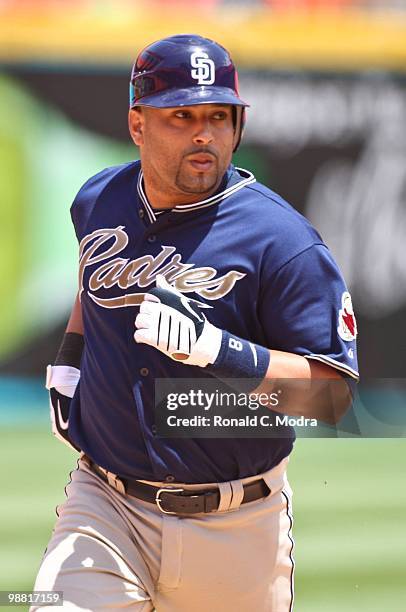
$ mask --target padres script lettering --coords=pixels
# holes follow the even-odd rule
[[[143,301],[145,293],[131,293],[112,298],[101,298],[94,294],[100,288],[110,288],[116,285],[122,289],[127,289],[135,285],[141,288],[146,287],[155,281],[157,274],[161,274],[179,290],[183,293],[194,292],[209,300],[216,300],[224,296],[231,291],[237,281],[243,278],[246,274],[233,270],[220,277],[216,277],[218,271],[211,267],[197,267],[192,263],[182,263],[182,256],[175,252],[176,248],[172,246],[162,246],[161,251],[157,256],[143,255],[133,260],[115,256],[124,250],[129,241],[127,234],[124,230],[124,226],[119,226],[115,228],[104,228],[96,230],[84,237],[80,244],[79,280],[80,296],[84,289],[83,284],[85,268],[97,264],[101,264],[92,271],[89,280],[89,289],[88,294],[95,303],[105,308],[115,308],[139,305]]]

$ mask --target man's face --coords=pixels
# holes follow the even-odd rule
[[[152,181],[154,189],[159,188],[172,197],[174,204],[178,203],[196,201],[208,196],[216,190],[231,160],[233,148],[234,130],[231,105],[203,104],[202,105],[161,109],[148,107],[130,111],[129,125],[133,140],[140,148],[142,165],[146,181]]]

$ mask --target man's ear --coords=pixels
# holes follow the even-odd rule
[[[139,107],[137,108],[129,109],[128,122],[130,134],[135,144],[138,146],[142,145],[144,143],[143,138],[143,125],[144,119],[141,108]]]

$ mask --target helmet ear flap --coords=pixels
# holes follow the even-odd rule
[[[233,152],[236,152],[239,146],[241,140],[246,118],[245,107],[241,106],[234,105],[232,109],[233,117],[234,131]]]

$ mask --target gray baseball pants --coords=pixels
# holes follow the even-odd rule
[[[244,484],[256,480],[259,476],[229,482],[188,485],[177,483],[170,485],[191,489],[219,487],[221,495],[219,510],[213,513],[179,516],[164,514],[155,505],[121,493],[94,473],[82,456],[66,490],[67,500],[57,508],[58,518],[36,580],[35,590],[63,591],[64,598],[63,609],[80,611],[193,612],[291,612],[293,604],[293,579],[291,493],[286,477],[287,458],[271,470],[261,475],[272,492],[265,498],[241,505]],[[34,605],[30,612],[46,609]]]

